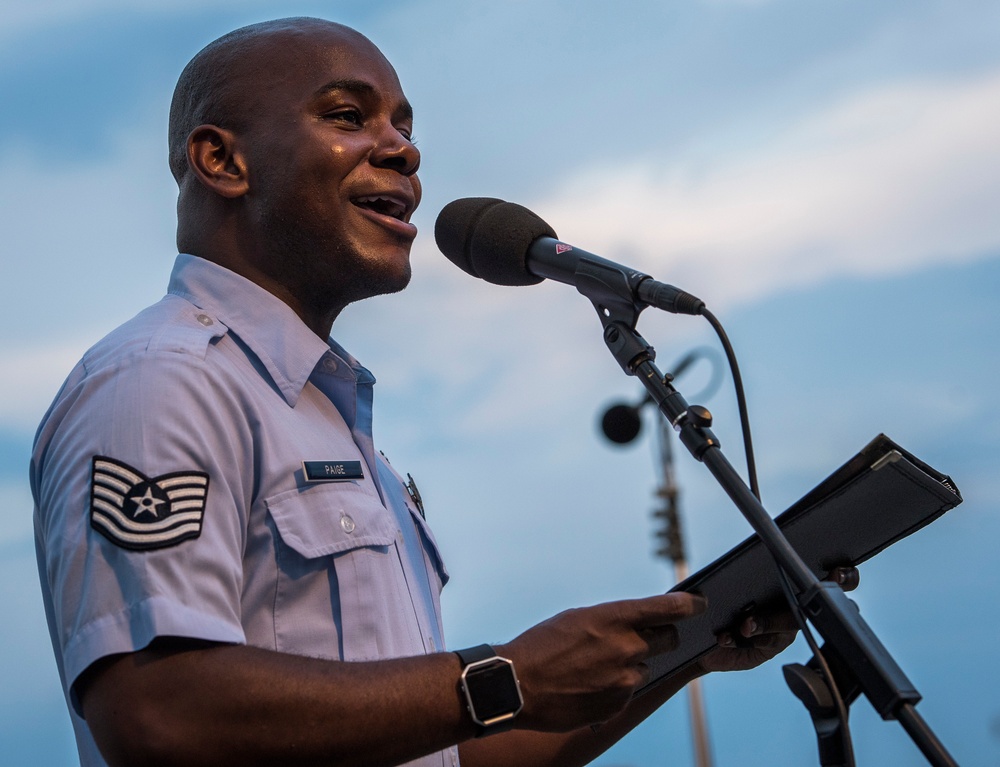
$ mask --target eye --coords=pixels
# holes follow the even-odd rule
[[[346,123],[352,126],[359,127],[363,124],[363,117],[360,111],[355,108],[342,108],[330,112],[325,115],[325,119]]]

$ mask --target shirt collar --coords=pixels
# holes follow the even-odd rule
[[[375,378],[338,344],[331,339],[325,342],[309,329],[286,303],[254,282],[222,266],[190,254],[180,254],[176,259],[170,279],[168,293],[184,298],[199,308],[213,314],[257,356],[272,378],[288,404],[294,407],[308,379],[323,357],[331,354],[337,357],[351,369],[357,383],[372,384]]]

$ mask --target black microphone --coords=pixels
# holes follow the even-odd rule
[[[616,404],[608,408],[603,415],[601,422],[602,431],[608,440],[619,445],[624,445],[634,440],[640,432],[642,423],[640,415],[640,410],[647,400],[637,405],[630,405],[623,403]]]
[[[519,205],[492,198],[462,198],[446,205],[435,222],[435,239],[439,248],[446,257],[466,272],[494,284],[516,286],[536,284],[547,278],[580,288],[581,270],[594,267],[612,270],[625,276],[637,303],[675,313],[699,315],[704,307],[703,301],[673,286],[658,282],[642,272],[612,262],[560,241],[552,228],[533,212]]]

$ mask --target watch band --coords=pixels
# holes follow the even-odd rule
[[[473,663],[489,659],[498,656],[494,648],[488,644],[484,644],[473,647],[454,651],[463,664],[463,668],[468,666]]]

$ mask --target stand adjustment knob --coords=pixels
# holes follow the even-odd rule
[[[708,409],[702,406],[697,405],[693,405],[688,408],[688,420],[694,426],[701,428],[709,428],[712,424],[712,415]]]

